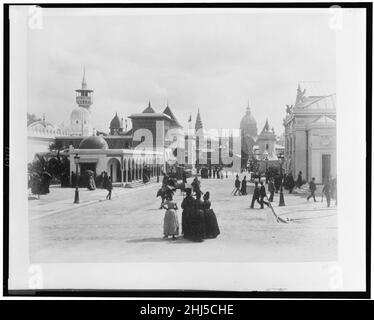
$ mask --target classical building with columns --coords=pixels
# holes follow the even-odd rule
[[[290,106],[288,104],[286,110],[287,113],[283,123],[285,128],[285,168],[295,176],[301,171],[304,179],[309,180],[314,176],[317,183],[323,183],[327,178],[336,176],[336,94],[324,92],[323,87],[317,83],[310,83],[306,82],[298,85],[295,104]]]

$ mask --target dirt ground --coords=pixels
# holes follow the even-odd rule
[[[279,195],[275,196],[273,205],[275,210],[281,217],[289,219],[289,223],[285,224],[276,222],[269,208],[261,210],[257,203],[254,210],[249,208],[252,196],[232,196],[233,178],[220,180],[216,179],[202,180],[202,191],[210,191],[212,204],[222,233],[215,239],[204,240],[200,243],[191,242],[180,237],[175,241],[162,239],[164,210],[159,210],[160,198],[156,198],[156,191],[161,186],[154,184],[134,189],[114,188],[112,201],[105,201],[106,190],[87,191],[80,190],[81,205],[73,205],[74,189],[51,188],[51,193],[36,200],[29,200],[30,252],[31,263],[68,262],[198,262],[284,262],[333,261],[337,259],[337,208],[333,206],[329,209],[319,196],[317,202],[308,202],[304,191],[294,194],[285,193],[286,207],[278,207]],[[179,206],[183,198],[178,190],[174,198]],[[177,213],[181,224],[181,209]]]

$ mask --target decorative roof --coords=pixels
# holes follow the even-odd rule
[[[173,125],[175,126],[182,127],[177,120],[175,116],[171,110],[168,104],[167,105],[164,111],[162,112],[171,118],[172,122]]]
[[[296,99],[295,104],[295,108],[310,109],[335,109],[335,99],[336,95],[333,92],[332,86],[330,84],[330,90],[327,82],[327,84],[319,82],[302,82],[298,84]]]
[[[117,111],[113,119],[111,120],[110,125],[110,129],[117,129],[121,128],[121,122],[117,114]]]
[[[257,141],[262,140],[276,140],[276,136],[274,132],[274,129],[271,129],[269,123],[267,118],[263,129],[257,139]]]
[[[267,132],[271,131],[270,128],[268,121],[268,119],[266,119],[266,122],[264,127],[262,131],[263,134],[263,132]]]
[[[100,149],[105,150],[109,149],[108,145],[104,138],[101,136],[90,136],[84,139],[83,139],[79,145],[78,149]]]
[[[148,106],[145,110],[144,109],[142,113],[155,113],[155,110],[151,107],[151,103],[149,100]]]

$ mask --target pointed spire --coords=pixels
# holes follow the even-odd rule
[[[250,113],[249,98],[247,102],[246,114],[249,115]]]
[[[148,107],[144,110],[143,109],[143,113],[155,113],[154,109],[151,107],[151,103],[149,99]]]
[[[270,131],[270,127],[268,121],[268,119],[266,119],[266,122],[264,127],[262,131],[263,132],[265,132]]]
[[[203,128],[203,126],[200,114],[199,107],[198,110],[197,116],[196,120],[195,125],[195,130],[198,131],[198,130]]]
[[[87,85],[85,75],[85,64],[83,67],[83,74],[82,85],[82,89],[87,89]]]
[[[168,102],[167,100],[167,105],[164,111],[162,112],[166,115],[170,117],[171,121],[171,122],[173,126],[182,127],[179,123],[175,116],[171,110],[169,106]]]

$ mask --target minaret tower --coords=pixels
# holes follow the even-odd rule
[[[90,111],[90,106],[92,105],[93,101],[93,90],[87,89],[87,85],[85,77],[85,66],[83,69],[83,74],[82,85],[81,89],[74,90],[76,91],[76,102],[79,106],[84,108]]]

